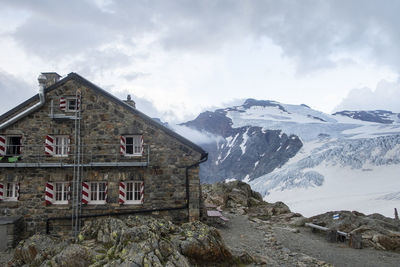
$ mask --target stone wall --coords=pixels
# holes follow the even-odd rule
[[[82,208],[82,214],[93,214],[142,209],[173,208],[186,205],[186,167],[200,161],[201,153],[186,145],[161,128],[147,121],[147,119],[131,112],[128,107],[119,104],[74,80],[70,80],[46,94],[46,103],[41,109],[18,121],[6,129],[0,131],[0,135],[8,135],[13,134],[22,135],[23,149],[21,162],[56,162],[73,163],[73,145],[68,158],[46,157],[44,151],[44,144],[46,135],[68,135],[72,145],[74,141],[75,125],[73,120],[54,120],[49,117],[52,105],[54,114],[60,114],[65,113],[59,109],[59,96],[75,96],[78,87],[82,95],[81,108],[82,114],[81,127],[83,163],[87,163],[91,161],[106,162],[125,162],[146,161],[149,156],[149,165],[144,167],[84,167],[82,175],[83,181],[108,181],[108,203],[104,205],[87,205]],[[0,213],[8,215],[23,215],[25,220],[28,233],[38,231],[43,232],[45,228],[45,222],[48,217],[71,216],[71,205],[44,205],[45,189],[46,182],[71,181],[73,176],[73,168],[0,168],[0,182],[20,182],[20,197],[18,202],[0,202]],[[199,215],[199,166],[189,169],[189,185],[190,191],[189,210],[176,211],[170,212],[172,219],[196,220]],[[144,205],[118,205],[119,181],[136,180],[144,181]],[[144,143],[149,150],[149,155],[146,148],[144,157],[124,157],[119,154],[119,144],[120,136],[126,134],[143,134]]]

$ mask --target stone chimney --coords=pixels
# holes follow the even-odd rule
[[[136,108],[136,106],[135,102],[131,99],[131,95],[129,93],[127,96],[127,100],[124,100],[124,102],[134,108]]]
[[[54,84],[59,81],[61,77],[58,73],[54,72],[42,72],[41,74],[45,76],[46,77],[46,81],[45,86],[46,88]]]

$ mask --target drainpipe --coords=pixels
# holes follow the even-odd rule
[[[190,189],[189,191],[189,169],[190,169],[199,165],[202,163],[203,163],[208,160],[208,153],[203,153],[200,160],[197,162],[191,165],[186,167],[186,172],[185,170],[186,178],[186,197],[187,207],[189,210]]]
[[[42,107],[45,103],[45,96],[44,92],[45,84],[47,79],[45,75],[41,74],[38,78],[39,84],[39,98],[40,102],[34,105],[15,116],[4,122],[5,123],[0,124],[0,130],[1,130],[7,127],[25,116]]]

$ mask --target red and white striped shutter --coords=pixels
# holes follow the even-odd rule
[[[143,135],[141,135],[141,152],[142,156],[144,152],[144,144]]]
[[[4,136],[0,136],[0,156],[2,156],[6,154],[6,138]]]
[[[144,202],[144,183],[142,180],[140,190],[140,199],[142,205]]]
[[[55,153],[55,138],[49,135],[47,135],[45,141],[45,151],[46,155],[53,156]]]
[[[105,203],[107,203],[108,199],[108,182],[106,182],[105,185]]]
[[[21,135],[20,141],[20,145],[19,150],[20,150],[20,154],[22,154],[22,138],[23,138]]]
[[[55,199],[55,192],[54,183],[46,183],[45,194],[45,203],[46,205],[50,205],[54,203]]]
[[[67,191],[68,189],[67,196],[67,200],[70,201],[71,199],[71,192],[72,194],[71,189],[71,182],[69,182],[68,185]]]
[[[126,183],[124,182],[120,182],[119,187],[119,202],[120,204],[124,204],[126,201]]]
[[[126,153],[126,140],[125,136],[121,136],[120,139],[120,153],[121,155],[125,155]]]
[[[4,200],[4,184],[0,183],[0,201]]]
[[[17,183],[16,186],[16,194],[17,200],[19,200],[20,194],[20,183]]]
[[[88,204],[89,200],[89,194],[90,192],[89,187],[89,183],[87,182],[82,182],[82,203],[84,204]]]
[[[60,110],[64,111],[66,110],[67,102],[66,104],[66,99],[64,97],[60,97]]]
[[[71,148],[70,142],[71,144],[70,139],[70,138],[68,135],[67,143],[68,147],[67,148],[67,154],[69,155],[71,151],[70,147]]]

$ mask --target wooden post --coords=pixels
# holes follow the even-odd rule
[[[350,233],[349,236],[350,236],[349,241],[349,247],[351,247],[357,249],[361,249],[362,247],[362,237],[360,233]]]
[[[336,243],[338,239],[338,235],[337,230],[333,229],[329,229],[327,232],[326,237],[327,241],[332,243]]]

